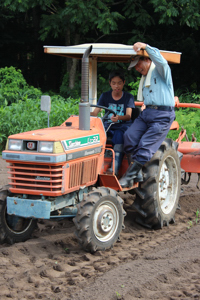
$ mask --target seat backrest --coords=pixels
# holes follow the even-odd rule
[[[133,123],[134,121],[139,115],[141,111],[141,107],[137,106],[136,107],[132,109],[132,114],[131,119]]]

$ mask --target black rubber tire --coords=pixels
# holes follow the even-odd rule
[[[143,182],[140,183],[138,188],[135,190],[136,194],[136,198],[133,204],[133,208],[139,213],[136,222],[148,228],[160,229],[161,228],[175,222],[175,212],[178,207],[181,185],[181,172],[180,161],[182,157],[177,150],[179,144],[170,139],[165,139],[165,140],[153,157],[142,169],[144,178]]]
[[[119,238],[121,231],[124,227],[124,217],[126,213],[123,208],[123,200],[119,196],[116,191],[108,188],[100,187],[99,188],[95,188],[87,194],[85,194],[83,199],[77,206],[77,215],[73,220],[76,227],[76,231],[75,234],[78,239],[80,244],[84,250],[89,251],[93,253],[98,250],[103,250],[110,249]]]
[[[9,191],[8,186],[4,186],[0,191],[0,244],[6,243],[11,244],[13,244],[17,242],[23,242],[30,238],[37,224],[37,219],[32,219],[24,218],[13,216],[8,215],[7,212],[6,197],[10,194]],[[16,222],[18,227],[16,229],[16,225],[12,224],[16,224]]]

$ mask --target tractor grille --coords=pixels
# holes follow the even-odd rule
[[[49,196],[55,196],[63,194],[65,192],[78,189],[81,186],[94,184],[97,178],[97,174],[98,158],[89,159],[75,163],[70,163],[68,171],[69,177],[68,185],[65,181],[63,185],[63,181],[65,180],[63,165],[40,165],[34,164],[10,163],[8,173],[11,175],[8,177],[11,181],[9,183],[11,192],[20,194],[23,193],[39,195],[41,194]]]
[[[96,158],[92,159],[76,163],[70,165],[69,185],[68,187],[69,189],[74,187],[90,183],[96,180],[97,174],[97,168],[98,160],[99,159]]]
[[[9,183],[13,189],[22,190],[27,190],[27,194],[29,190],[36,190],[42,193],[46,191],[51,192],[61,192],[62,186],[62,165],[56,165],[58,166],[50,165],[43,165],[12,163],[9,167],[10,170],[7,172],[12,176],[8,177],[12,181]]]

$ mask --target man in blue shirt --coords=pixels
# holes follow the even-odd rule
[[[130,93],[123,91],[123,89],[125,82],[125,78],[122,70],[113,70],[109,75],[109,83],[112,90],[107,92],[102,93],[98,101],[98,105],[107,107],[113,110],[117,115],[109,114],[108,119],[104,124],[105,128],[107,132],[107,135],[112,137],[112,142],[114,146],[113,148],[115,152],[115,173],[117,176],[124,154],[123,149],[124,139],[123,137],[126,130],[128,129],[132,122],[131,121],[132,108],[135,108],[134,101],[134,97]],[[91,115],[96,117],[101,110],[101,108],[96,107]],[[112,171],[112,168],[108,171]]]
[[[133,45],[133,49],[137,52],[141,49],[145,49],[149,56],[147,57],[136,56],[135,60],[131,62],[129,69],[133,67],[142,74],[142,76],[139,87],[137,100],[144,101],[145,108],[124,135],[124,151],[132,155],[132,160],[124,176],[119,181],[123,188],[132,186],[134,182],[142,181],[142,168],[145,163],[149,161],[158,149],[166,137],[171,125],[175,118],[174,105],[175,106],[173,85],[170,67],[167,62],[160,53],[158,49],[151,47],[144,43],[138,42]]]

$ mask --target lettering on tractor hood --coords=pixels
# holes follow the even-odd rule
[[[69,150],[80,148],[92,145],[99,144],[100,142],[100,138],[99,134],[94,134],[96,135],[92,135],[83,137],[76,138],[74,139],[70,139],[63,141],[62,142],[62,143],[66,151]]]

